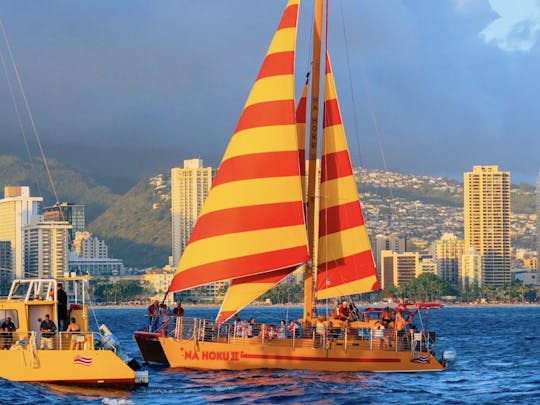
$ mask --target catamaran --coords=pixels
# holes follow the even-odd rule
[[[289,0],[286,6],[253,86],[217,172],[212,186],[168,290],[170,294],[222,280],[230,280],[230,285],[215,321],[181,318],[172,337],[160,332],[140,331],[134,335],[144,360],[177,368],[245,370],[266,368],[337,371],[415,372],[444,370],[444,361],[435,357],[434,335],[423,322],[423,328],[413,331],[388,328],[381,337],[375,333],[375,324],[380,321],[381,311],[377,307],[359,311],[355,320],[317,319],[316,304],[323,300],[380,290],[380,286],[357,191],[341,116],[328,47],[323,37],[323,17],[326,13],[323,0],[314,0],[313,58],[310,76],[295,107],[294,68],[299,0]],[[230,318],[296,270],[304,272],[303,316],[298,329],[280,339],[271,325],[257,325],[256,333],[237,322],[227,322]],[[401,304],[399,308],[410,324],[420,312],[441,307],[438,303]],[[321,77],[324,82],[322,107],[319,102]],[[319,152],[319,121],[322,121],[322,139]],[[306,138],[309,138],[306,168]]]

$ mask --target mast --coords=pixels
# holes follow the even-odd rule
[[[304,302],[303,317],[305,323],[313,317],[312,311],[314,294],[313,289],[313,280],[314,268],[316,268],[316,257],[315,250],[317,237],[315,226],[317,222],[316,199],[318,176],[317,164],[319,107],[320,83],[320,65],[322,33],[323,0],[314,0],[313,48],[312,82],[310,112],[310,124],[308,176],[308,216],[307,221],[308,233],[309,251],[311,255],[311,263],[306,266],[304,273]]]

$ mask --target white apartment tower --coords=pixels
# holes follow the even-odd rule
[[[213,172],[211,167],[203,167],[203,161],[200,159],[193,159],[189,160],[184,160],[184,168],[171,168],[171,205],[172,227],[172,250],[173,266],[177,265],[180,257],[186,245],[212,183],[212,178]]]
[[[24,227],[25,265],[25,273],[26,277],[50,278],[58,278],[68,271],[68,244],[69,238],[68,233],[72,226],[66,221],[43,221],[42,219]]]
[[[39,208],[39,204],[43,201],[43,197],[30,197],[30,191],[29,187],[23,186],[6,186],[4,189],[4,198],[0,200],[0,241],[5,242],[9,242],[11,253],[10,257],[12,275],[18,278],[23,278],[25,266],[24,237],[23,228],[31,223],[38,214]]]
[[[464,242],[462,239],[458,239],[453,233],[444,233],[439,240],[434,241],[432,245],[432,253],[437,264],[437,274],[440,278],[449,282],[456,287],[459,283],[459,268],[461,259],[464,252]]]
[[[108,247],[104,241],[92,235],[92,233],[86,231],[84,232],[75,232],[75,238],[73,241],[73,247],[75,252],[79,258],[100,259],[108,259]]]
[[[462,256],[461,262],[460,273],[460,280],[463,287],[473,286],[482,287],[483,274],[482,273],[482,259],[481,257],[474,247],[470,247]]]
[[[501,287],[511,283],[511,246],[510,223],[510,173],[498,171],[498,166],[474,166],[472,172],[464,173],[464,222],[465,250],[474,247],[482,258],[483,276],[482,284],[492,287]]]

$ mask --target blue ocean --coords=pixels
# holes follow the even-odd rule
[[[438,355],[444,350],[452,348],[457,352],[457,360],[451,369],[438,373],[398,374],[350,373],[325,373],[273,370],[207,372],[176,370],[142,365],[149,370],[149,385],[129,391],[50,386],[38,384],[23,384],[0,380],[0,386],[5,402],[21,404],[76,403],[111,404],[204,404],[208,403],[241,404],[247,403],[274,404],[286,403],[335,404],[529,404],[540,403],[540,306],[516,306],[512,307],[448,307],[430,312],[430,326],[438,332],[436,346]],[[107,325],[121,342],[122,349],[142,363],[136,346],[132,338],[132,331],[146,324],[145,309],[99,309],[95,311],[98,323]],[[281,319],[295,319],[301,316],[301,309],[288,307],[248,307],[240,313],[241,318],[255,317],[258,322],[276,323]],[[217,308],[196,308],[186,307],[186,317],[215,316]]]

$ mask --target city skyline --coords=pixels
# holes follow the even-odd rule
[[[122,171],[141,176],[178,165],[185,159],[196,155],[216,167],[238,117],[248,89],[255,79],[259,53],[263,53],[276,21],[267,16],[279,13],[283,1],[251,2],[247,0],[232,0],[223,5],[203,1],[186,3],[133,1],[105,2],[5,2],[0,8],[0,14],[48,156],[64,156],[70,163],[112,183],[123,180]],[[356,107],[343,110],[355,167],[384,168],[397,172],[460,178],[462,172],[476,164],[496,165],[512,173],[513,181],[534,184],[539,168],[534,162],[540,145],[534,129],[539,125],[534,101],[539,90],[536,78],[540,57],[536,29],[539,6],[533,1],[523,1],[509,9],[504,1],[448,0],[441,2],[400,1],[373,3],[344,1],[331,3],[330,19],[344,19],[346,30],[329,32],[335,63],[347,67],[336,71],[337,85],[343,100],[354,100]],[[23,147],[5,78],[1,79],[0,152],[22,152]],[[299,48],[297,67],[300,77],[308,64],[308,50]],[[5,62],[10,63],[3,38],[0,46]],[[13,71],[7,71],[14,86]],[[305,28],[299,35],[310,35]]]

